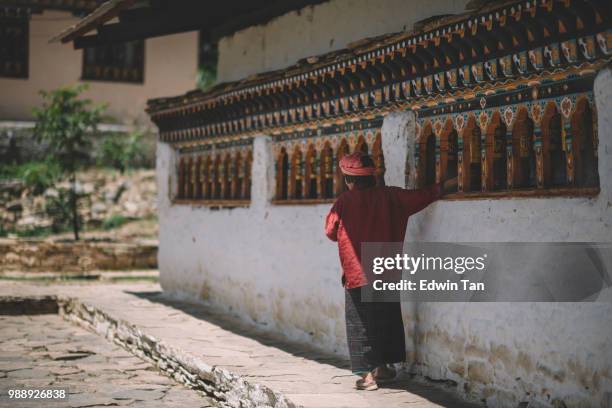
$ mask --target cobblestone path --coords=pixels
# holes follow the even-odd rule
[[[23,298],[35,299],[51,295],[61,298],[68,318],[94,330],[98,335],[67,322],[55,315],[49,316],[8,318],[0,316],[0,389],[18,381],[30,387],[57,385],[67,387],[72,394],[69,406],[64,402],[58,406],[85,407],[108,404],[151,407],[160,406],[267,406],[294,406],[312,408],[371,408],[394,407],[429,408],[434,407],[473,408],[482,404],[470,404],[460,400],[454,393],[453,384],[436,384],[404,374],[396,382],[371,393],[354,390],[355,376],[350,372],[346,358],[322,353],[301,344],[289,342],[262,329],[248,324],[240,317],[203,304],[180,301],[166,296],[157,284],[145,282],[133,283],[117,283],[41,284],[18,282],[0,282],[0,299]],[[175,380],[194,384],[214,398],[214,402],[203,397],[192,404],[188,398],[197,398],[196,392],[171,381],[125,349],[150,357],[158,367],[172,374]],[[107,341],[107,337],[123,343],[123,348]]]
[[[40,315],[36,316],[0,316],[0,407],[87,407],[110,406],[149,407],[210,407],[209,400],[195,391],[189,389],[158,373],[153,366],[103,338],[68,322],[56,315]],[[7,393],[8,389],[38,389],[43,388],[60,388],[68,390],[69,396],[67,400],[10,400]]]

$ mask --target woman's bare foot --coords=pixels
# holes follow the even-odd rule
[[[377,383],[387,383],[395,380],[397,374],[395,369],[390,368],[384,365],[378,367],[372,372],[374,378]]]

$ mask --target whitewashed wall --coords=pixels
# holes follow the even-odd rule
[[[502,303],[494,304],[424,303],[416,305],[406,305],[405,321],[407,330],[416,341],[411,350],[416,352],[413,369],[418,373],[436,379],[450,379],[458,382],[458,389],[474,396],[480,395],[487,398],[489,406],[515,406],[522,401],[549,403],[562,399],[568,407],[610,407],[612,395],[612,303]],[[598,113],[600,194],[594,198],[560,198],[451,201],[441,201],[409,219],[407,240],[429,242],[612,242],[612,71],[607,69],[599,73],[595,83],[595,97]]]
[[[218,80],[221,82],[239,80],[250,75],[271,70],[284,68],[295,63],[300,59],[344,48],[350,43],[363,38],[412,29],[415,22],[437,15],[459,13],[464,12],[468,0],[428,0],[425,7],[423,0],[333,0],[286,14],[273,20],[267,24],[250,27],[222,39],[219,44]]]
[[[210,301],[268,329],[285,335],[289,338],[314,344],[323,349],[345,354],[343,310],[344,293],[340,283],[340,273],[337,250],[323,233],[323,223],[329,205],[303,206],[275,206],[268,203],[274,189],[269,137],[259,136],[255,139],[252,181],[252,205],[248,208],[213,210],[207,208],[173,205],[169,202],[169,189],[175,181],[168,170],[174,168],[174,154],[169,146],[159,143],[157,156],[160,232],[159,266],[161,273],[161,283],[165,291],[183,296]]]
[[[330,352],[346,355],[343,301],[337,248],[323,235],[323,222],[330,205],[277,206],[270,203],[274,187],[273,161],[268,137],[262,135],[255,138],[252,190],[253,202],[249,208],[213,210],[207,208],[171,204],[169,197],[174,185],[175,154],[167,144],[158,145],[158,169],[160,232],[159,265],[163,289],[174,296],[208,301],[266,329]],[[569,406],[606,406],[612,391],[612,303],[550,304],[493,304],[430,303],[403,305],[410,369],[429,378],[457,381],[457,392],[477,399],[486,398],[490,406],[514,406],[523,401],[550,403],[563,400]],[[451,242],[516,241],[612,241],[612,223],[612,72],[608,69],[598,75],[595,85],[595,95],[599,117],[599,167],[602,192],[595,198],[567,198],[439,201],[409,220],[407,240]],[[388,184],[403,185],[405,158],[413,156],[414,118],[412,113],[395,113],[386,117],[383,126],[383,147],[386,159]]]

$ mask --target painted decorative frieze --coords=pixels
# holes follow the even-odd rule
[[[414,110],[417,114],[420,131],[416,156],[420,183],[424,185],[458,174],[460,193],[512,192],[526,190],[553,190],[561,188],[597,188],[596,119],[591,96],[594,76],[612,57],[612,32],[604,4],[599,2],[532,0],[499,3],[478,14],[443,19],[429,23],[423,31],[415,34],[398,33],[351,50],[317,58],[313,62],[214,88],[207,92],[195,91],[179,97],[150,100],[148,111],[160,130],[160,140],[182,149],[184,145],[247,139],[262,133],[273,136],[278,176],[284,180],[277,189],[277,201],[329,199],[339,193],[338,181],[327,173],[330,168],[335,171],[339,155],[355,150],[354,135],[374,127],[349,131],[342,138],[325,136],[330,129],[364,123],[398,110]],[[344,129],[333,134],[343,136]]]
[[[248,204],[251,192],[251,167],[253,158],[252,145],[252,139],[246,139],[214,143],[206,143],[186,145],[177,149],[177,177],[176,190],[173,197],[176,203],[184,202],[206,204],[241,205]]]
[[[276,186],[275,203],[322,202],[333,199],[345,190],[345,186],[339,171],[338,164],[341,158],[350,152],[359,151],[371,154],[377,169],[376,175],[378,183],[383,183],[384,171],[384,160],[382,151],[381,136],[382,117],[337,125],[280,134],[274,136],[273,153],[275,158]]]
[[[585,76],[559,82],[546,81],[528,88],[514,88],[501,89],[493,95],[417,110],[417,126],[418,134],[416,145],[417,181],[422,186],[459,175],[459,192],[515,191],[574,187],[598,189],[596,119],[594,111],[592,88],[593,76]],[[447,157],[448,146],[456,144],[452,138],[457,138],[457,160]]]

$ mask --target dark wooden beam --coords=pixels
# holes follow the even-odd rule
[[[340,94],[339,82],[333,79],[328,76],[323,76],[321,79],[321,83],[325,85],[329,90],[330,92],[330,96],[339,96]]]
[[[443,59],[448,60],[444,62],[449,65],[455,65],[459,64],[459,51],[454,44],[448,42],[447,38],[441,38],[440,41],[439,48],[442,52]]]
[[[537,18],[532,17],[528,16],[528,17],[523,18],[521,22],[524,26],[528,41],[532,47],[539,46],[545,43],[544,32],[543,25],[539,22]]]
[[[562,37],[565,34],[572,34],[576,31],[577,21],[576,16],[572,9],[561,4],[555,4],[555,14],[558,21],[559,27],[559,33]],[[561,27],[565,27],[565,32],[561,32]]]
[[[411,68],[408,74],[409,77],[423,73],[425,66],[425,62],[420,59],[410,48],[404,57],[408,64]]]
[[[363,69],[359,64],[355,68],[354,75],[358,78],[360,82],[360,86],[358,89],[362,89],[361,83],[363,83],[363,87],[367,88],[371,86],[372,85],[371,78]]]
[[[457,58],[458,64],[464,64],[472,60],[472,50],[468,43],[458,34],[454,33],[451,38],[448,42],[449,45],[457,50],[458,54],[457,53]]]
[[[288,106],[290,102],[290,98],[286,95],[285,87],[287,86],[282,84],[278,92],[276,93],[280,101],[281,107],[282,108]]]
[[[287,95],[289,96],[290,100],[290,105],[294,106],[298,104],[301,99],[302,95],[298,90],[296,86],[292,84],[287,90]]]
[[[322,100],[329,99],[332,95],[333,97],[333,87],[329,84],[324,81],[323,78],[319,78],[316,84],[319,88],[321,91],[320,96],[320,100]]]
[[[311,93],[304,88],[301,84],[296,88],[300,94],[301,96],[301,104],[306,104],[310,102],[310,99]]]
[[[400,57],[401,59],[401,55],[396,53],[392,56],[388,58],[385,60],[385,64],[390,71],[392,72],[394,80],[395,79],[402,79],[403,77],[402,73],[403,65],[399,60]]]
[[[442,50],[437,47],[431,42],[426,42],[428,43],[418,46],[426,53],[432,58],[432,67],[436,69],[436,70],[443,69],[447,66],[445,55],[443,54]]]
[[[350,92],[350,85],[347,79],[342,76],[341,74],[334,72],[328,76],[328,80],[332,82],[337,90],[339,94],[346,94]]]
[[[323,99],[323,94],[325,91],[327,89],[322,87],[319,80],[314,78],[309,78],[307,81],[308,85],[306,86],[312,91],[313,97],[313,101],[321,101],[319,100]]]
[[[434,57],[429,53],[425,51],[423,45],[417,45],[415,49],[413,54],[417,59],[421,61],[423,65],[422,69],[423,73],[430,72],[434,70],[433,65],[433,61]]]
[[[484,53],[484,47],[482,43],[474,36],[470,34],[466,33],[462,40],[469,46],[470,50],[470,54],[466,59],[471,60],[479,59]]]
[[[498,49],[497,41],[493,34],[489,31],[482,27],[481,28],[476,35],[476,36],[483,46],[485,46],[489,56],[495,56]],[[485,50],[483,47],[483,53],[486,54]]]
[[[602,24],[605,27],[610,27],[612,18],[612,2],[608,0],[586,0],[601,17],[603,21]]]
[[[358,76],[354,74],[351,68],[347,68],[344,72],[343,77],[347,79],[349,86],[349,90],[351,87],[353,91],[355,90],[359,90],[361,87],[361,82]]]
[[[592,6],[585,2],[576,0],[570,4],[570,8],[572,11],[581,22],[582,24],[582,30],[588,30],[595,27],[596,23],[595,18],[595,11]]]

